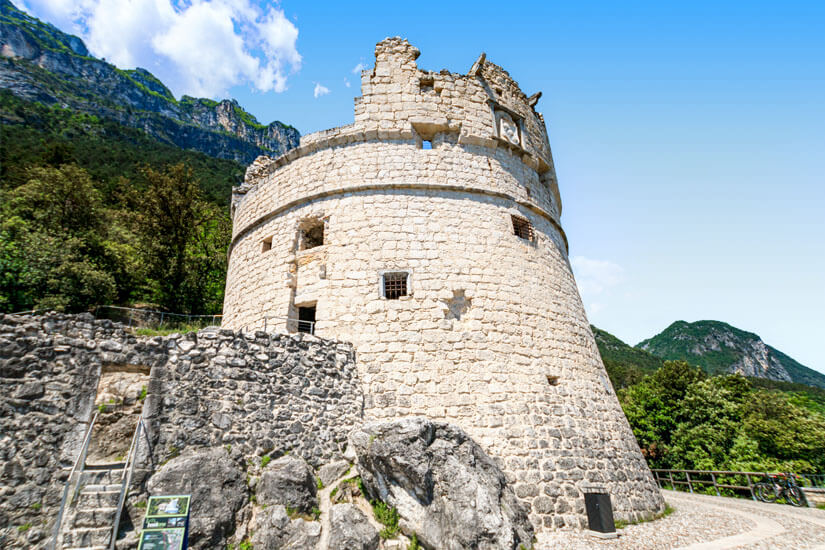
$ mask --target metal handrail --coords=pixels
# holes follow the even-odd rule
[[[127,457],[127,461],[124,465],[124,476],[122,480],[120,493],[116,510],[116,514],[113,525],[109,550],[114,550],[119,529],[119,525],[126,496],[130,487],[138,450],[139,442],[139,437],[142,427],[145,431],[142,414],[138,420]]]
[[[694,490],[694,485],[704,486],[712,485],[717,495],[721,495],[719,488],[746,491],[750,492],[751,498],[756,501],[754,484],[750,477],[755,476],[759,479],[778,474],[767,472],[733,471],[711,470],[665,469],[651,469],[657,483],[661,488],[665,482],[675,490],[678,485],[686,485],[692,494]],[[716,475],[727,476],[745,476],[748,485],[738,485],[719,483]],[[691,478],[691,474],[702,476],[710,476],[711,480]],[[684,475],[684,479],[674,479],[674,474]],[[805,477],[803,473],[800,477]],[[659,474],[666,474],[665,476]]]
[[[51,550],[55,549],[59,535],[61,524],[69,489],[78,465],[85,466],[85,461],[91,437],[92,429],[100,412],[95,412],[84,437],[83,443],[80,451],[67,480],[56,521],[52,542],[50,548]],[[73,494],[72,501],[76,500],[79,487],[79,482]]]

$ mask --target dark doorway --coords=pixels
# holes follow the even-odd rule
[[[298,324],[297,331],[305,333],[314,334],[316,315],[316,305],[308,306],[298,307]]]

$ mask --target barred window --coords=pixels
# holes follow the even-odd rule
[[[527,240],[533,240],[534,235],[534,231],[531,223],[525,218],[513,215],[511,216],[514,234],[520,238]]]
[[[400,297],[408,295],[408,272],[393,272],[383,274],[383,296],[387,299],[399,299]]]

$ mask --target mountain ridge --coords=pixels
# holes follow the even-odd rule
[[[635,348],[648,352],[664,360],[683,360],[702,367],[709,375],[739,373],[745,376],[788,382],[795,382],[825,388],[825,375],[801,364],[786,354],[766,344],[757,334],[739,329],[721,321],[703,320],[690,323],[682,320],[673,323],[658,334],[637,344]]]
[[[295,128],[278,120],[264,126],[234,100],[215,101],[210,99],[183,96],[177,101],[170,90],[148,70],[141,68],[125,70],[91,56],[81,38],[66,33],[19,10],[8,0],[0,0],[0,85],[24,100],[62,107],[116,121],[126,126],[140,129],[161,142],[199,151],[218,158],[231,159],[248,165],[259,155],[279,156],[299,144],[300,134]]]

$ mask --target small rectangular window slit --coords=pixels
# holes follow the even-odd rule
[[[422,140],[421,144],[421,148],[424,150],[431,150],[432,148],[432,141],[430,140]]]
[[[532,224],[525,218],[513,215],[511,216],[514,234],[520,238],[527,240],[533,240],[534,236],[534,232]]]
[[[262,252],[266,252],[271,250],[272,248],[272,242],[273,238],[272,237],[268,237],[262,240]]]
[[[558,384],[559,377],[554,375],[546,375],[546,378],[549,385],[553,386]]]

